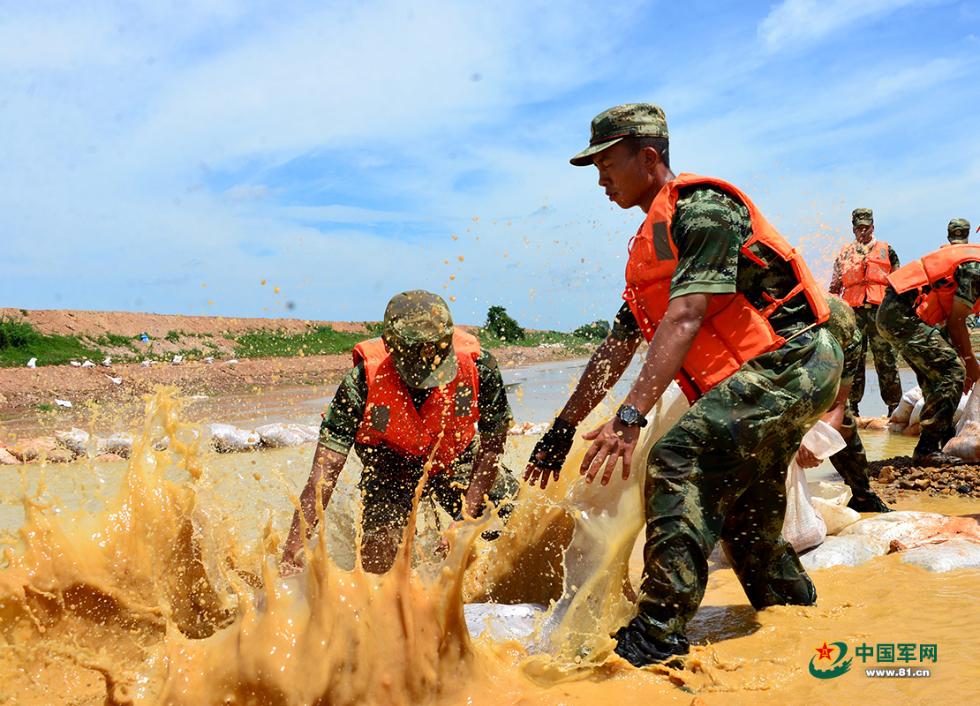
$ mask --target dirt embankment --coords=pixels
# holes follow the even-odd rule
[[[254,331],[277,331],[286,334],[301,334],[319,326],[331,326],[334,331],[365,334],[369,329],[366,322],[311,321],[295,319],[268,319],[55,310],[25,311],[10,308],[0,309],[0,317],[27,321],[43,334],[71,335],[91,341],[110,335],[134,338],[145,332],[152,341],[144,346],[159,358],[150,365],[113,360],[109,367],[98,363],[92,367],[54,366],[0,368],[0,420],[38,410],[59,411],[56,400],[71,401],[73,408],[92,402],[114,405],[130,405],[159,385],[175,385],[188,394],[207,394],[213,396],[284,386],[337,384],[350,365],[350,354],[311,355],[287,357],[234,359],[234,336]],[[581,350],[571,351],[557,344],[532,348],[516,346],[492,349],[502,366],[509,367],[581,356]],[[195,337],[206,337],[222,348],[208,352],[211,361],[189,359],[174,366],[169,355],[161,362],[160,355],[174,353]]]
[[[172,331],[193,335],[221,336],[225,334],[239,334],[261,330],[279,330],[289,333],[301,333],[313,326],[331,326],[335,331],[360,333],[367,331],[366,322],[348,322],[308,320],[284,318],[258,318],[191,316],[145,313],[68,310],[27,310],[0,307],[0,319],[6,318],[25,321],[44,334],[72,335],[88,338],[96,338],[109,333],[132,338],[143,333],[154,339],[162,339]]]

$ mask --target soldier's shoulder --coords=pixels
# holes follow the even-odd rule
[[[675,225],[679,224],[686,228],[698,228],[749,224],[750,219],[747,208],[735,197],[714,186],[697,185],[681,189],[675,208]]]

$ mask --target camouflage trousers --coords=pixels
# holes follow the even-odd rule
[[[940,449],[955,433],[953,418],[962,394],[965,368],[958,354],[944,338],[941,329],[926,324],[915,314],[912,297],[897,294],[889,287],[879,308],[877,324],[882,336],[892,344],[914,371],[925,400],[921,415],[921,429],[920,438],[915,450],[916,454],[927,454]]]
[[[650,451],[646,484],[646,520],[645,565],[634,626],[642,628],[648,637],[670,643],[684,642],[683,630],[703,599],[708,576],[708,556],[720,540],[752,605],[757,609],[776,604],[813,604],[817,592],[791,546],[780,537],[786,506],[785,481],[788,465],[803,436],[831,405],[838,389],[843,360],[841,348],[829,331],[823,327],[800,335],[776,351],[755,358],[699,399]]]
[[[850,489],[854,498],[861,500],[873,494],[868,475],[868,463],[864,447],[859,435],[854,418],[846,409],[843,419],[841,433],[845,440],[846,444],[845,448],[830,457],[831,464],[844,480]]]
[[[862,337],[860,359],[860,364],[854,372],[853,382],[849,398],[849,404],[854,414],[858,414],[858,405],[863,398],[865,389],[866,363],[867,353],[870,348],[876,373],[878,378],[881,398],[885,403],[890,414],[899,403],[903,393],[899,377],[897,357],[894,349],[878,331],[876,323],[878,306],[854,308],[857,325]]]

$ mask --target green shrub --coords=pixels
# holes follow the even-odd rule
[[[37,334],[32,325],[25,321],[18,321],[13,319],[5,318],[0,320],[0,349],[25,348],[32,340],[36,339]]]
[[[526,331],[507,313],[505,308],[501,306],[491,306],[488,311],[485,328],[502,341],[507,342],[513,342],[520,341],[526,338]]]
[[[573,331],[573,335],[577,337],[589,340],[603,340],[608,336],[611,330],[610,324],[605,320],[598,320],[591,323],[581,326]]]
[[[37,358],[37,365],[54,365],[66,363],[73,359],[94,358],[100,355],[99,351],[93,349],[83,344],[74,336],[49,335],[41,334],[28,322],[0,318],[0,366],[6,367],[19,366],[26,364],[30,358]]]
[[[267,357],[348,353],[357,343],[372,337],[370,334],[341,332],[335,331],[331,326],[320,326],[299,334],[289,334],[282,331],[259,330],[246,333],[235,337],[235,356],[240,357]]]

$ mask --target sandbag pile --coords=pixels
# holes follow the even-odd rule
[[[86,457],[102,462],[128,459],[132,453],[134,438],[130,433],[116,433],[106,438],[93,436],[83,429],[73,428],[67,431],[57,431],[54,435],[22,440],[10,445],[0,444],[0,465],[15,465],[38,462],[55,463],[67,463]],[[319,435],[319,427],[315,425],[280,423],[264,425],[254,430],[242,429],[230,424],[214,423],[207,426],[208,443],[212,450],[221,453],[243,452],[264,448],[292,447],[317,441]],[[160,451],[167,448],[170,439],[163,437],[153,444],[154,449]]]
[[[839,535],[830,537],[818,547],[802,555],[801,560],[806,569],[820,569],[842,565],[854,566],[888,553],[903,552],[902,560],[936,572],[970,568],[980,568],[980,525],[971,517],[953,517],[927,512],[902,511],[877,515],[853,523],[841,530]]]
[[[944,446],[944,452],[970,462],[980,462],[980,396],[977,392],[977,386],[974,387],[963,406],[963,411],[957,422],[957,435]]]
[[[918,436],[921,430],[920,423],[922,410],[924,406],[924,400],[921,388],[917,386],[905,392],[901,400],[889,419],[887,428],[890,432],[913,436]],[[962,395],[953,420],[957,422],[965,418],[965,413],[969,399],[968,395]],[[980,421],[980,414],[977,414],[977,420]]]

